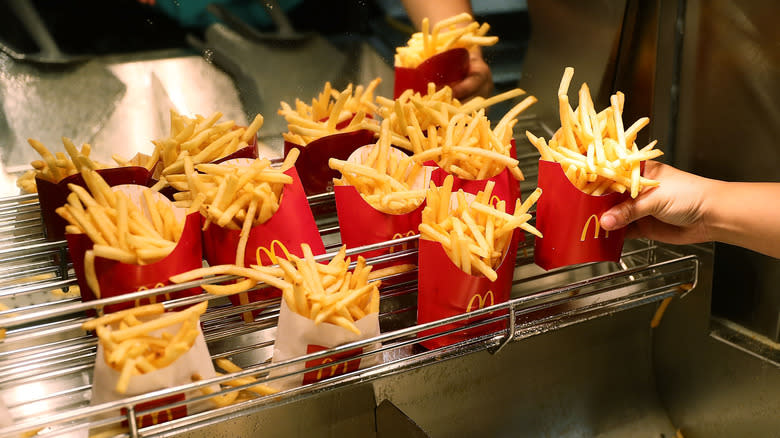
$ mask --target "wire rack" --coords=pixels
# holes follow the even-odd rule
[[[271,363],[280,299],[234,306],[225,298],[204,294],[163,302],[167,309],[209,300],[209,310],[201,317],[203,333],[213,359],[228,357],[244,370],[98,405],[90,405],[92,374],[98,341],[79,327],[95,309],[114,303],[152,297],[208,283],[224,282],[233,278],[223,276],[83,303],[70,289],[76,284],[65,241],[48,242],[43,234],[36,195],[0,199],[0,301],[11,309],[0,312],[0,328],[7,330],[5,338],[0,344],[0,394],[12,419],[11,424],[0,429],[0,437],[36,432],[40,436],[81,436],[101,428],[121,428],[118,436],[167,436],[204,427],[240,414],[293,402],[326,391],[414,369],[435,362],[485,350],[497,355],[507,343],[587,320],[680,295],[696,286],[700,260],[684,252],[686,247],[669,247],[645,240],[626,241],[620,263],[593,263],[545,271],[533,264],[533,240],[531,235],[519,244],[510,301],[426,324],[416,324],[417,272],[398,274],[382,279],[379,336],[277,363]],[[249,375],[266,384],[283,377],[337,365],[359,357],[372,358],[374,365],[264,397],[249,398],[225,407],[217,407],[151,426],[138,421],[142,416],[209,399],[205,394],[144,410],[140,405],[177,395],[198,393],[198,389]],[[318,258],[330,259],[341,246],[332,193],[308,197],[328,252]],[[421,342],[467,330],[481,333],[442,348],[426,349]],[[287,371],[293,366],[349,352],[361,347],[365,353],[298,371]],[[418,235],[349,250],[348,254],[412,243]],[[372,265],[417,254],[413,244],[412,248],[367,260]],[[253,322],[245,322],[241,315],[248,311],[259,311]],[[538,156],[531,153],[519,157],[533,166]],[[222,390],[219,394],[245,389],[255,383]],[[465,324],[462,328],[447,329],[454,322]],[[432,329],[444,329],[441,333],[427,334]],[[533,172],[526,172],[528,180],[535,180]]]

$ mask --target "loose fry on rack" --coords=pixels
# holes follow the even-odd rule
[[[82,325],[83,330],[95,330],[104,351],[103,359],[109,367],[121,372],[115,390],[122,395],[126,392],[133,376],[145,374],[169,366],[184,354],[189,351],[198,335],[199,319],[209,304],[205,301],[181,311],[165,313],[162,304],[155,304],[129,309],[86,321]],[[180,324],[175,333],[166,332],[158,336],[151,334],[157,330],[170,329]]]
[[[366,88],[361,85],[354,87],[350,83],[342,92],[332,89],[331,84],[327,81],[323,90],[317,97],[313,98],[310,106],[296,98],[295,109],[286,102],[282,101],[278,113],[284,117],[288,124],[289,132],[283,134],[284,139],[298,145],[305,146],[315,140],[328,135],[378,127],[378,122],[366,116],[376,112],[376,106],[373,102],[373,94],[381,79],[376,77]]]
[[[583,84],[579,92],[579,106],[575,109],[571,108],[567,94],[574,72],[573,68],[567,67],[560,83],[558,93],[561,128],[555,132],[549,142],[526,131],[527,138],[539,150],[542,160],[560,162],[568,179],[579,189],[585,193],[596,196],[616,191],[622,193],[629,189],[631,197],[635,198],[643,188],[657,186],[659,182],[640,177],[641,161],[653,159],[664,154],[661,150],[655,149],[656,140],[641,149],[635,143],[638,132],[650,122],[646,117],[640,118],[625,130],[622,118],[624,96],[620,91],[610,97],[611,105],[600,112],[596,112],[587,84]]]
[[[524,202],[516,201],[514,214],[507,213],[504,200],[491,205],[490,198],[494,183],[490,180],[484,190],[480,192],[470,202],[462,190],[452,194],[452,176],[448,174],[442,187],[431,186],[427,193],[427,205],[422,212],[422,222],[419,228],[421,238],[439,242],[453,263],[469,275],[480,273],[492,281],[498,277],[495,269],[499,266],[510,243],[514,229],[519,228],[541,237],[541,233],[527,222],[532,216],[526,213],[541,195],[541,189],[537,188]]]
[[[480,46],[490,46],[498,43],[498,37],[493,36],[489,37],[485,36],[490,27],[487,23],[480,24],[474,21],[471,15],[466,12],[440,21],[431,28],[429,19],[427,17],[422,20],[421,32],[414,33],[405,46],[397,47],[395,57],[395,66],[411,68],[415,68],[425,60],[436,54],[455,48],[464,48],[468,50]]]

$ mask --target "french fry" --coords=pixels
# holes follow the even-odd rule
[[[379,122],[365,116],[376,112],[376,106],[373,102],[373,94],[382,79],[376,78],[365,87],[361,85],[354,87],[350,83],[342,92],[332,89],[330,82],[326,82],[323,90],[317,97],[312,99],[312,104],[308,105],[300,100],[296,100],[294,108],[282,100],[278,113],[284,117],[288,124],[289,132],[283,134],[284,139],[296,144],[304,146],[321,137],[338,133],[350,132],[363,129],[370,129],[377,131]],[[337,126],[351,119],[348,124],[340,128]]]
[[[470,14],[464,13],[441,20],[432,27],[428,18],[422,19],[421,32],[417,32],[412,35],[405,46],[396,47],[395,66],[414,68],[430,57],[448,50],[461,47],[468,50],[480,46],[490,46],[498,43],[498,37],[493,36],[489,37],[485,36],[489,29],[489,25],[485,22],[481,25],[474,20]]]
[[[422,213],[422,222],[419,228],[421,238],[439,242],[453,263],[467,274],[476,275],[476,271],[493,281],[498,277],[495,270],[501,262],[504,253],[509,245],[514,229],[519,228],[541,237],[541,233],[527,222],[532,216],[526,213],[541,195],[541,189],[537,188],[522,204],[518,198],[513,214],[507,214],[504,201],[497,202],[495,206],[490,204],[490,194],[494,185],[491,180],[486,186],[485,190],[480,192],[470,202],[462,190],[452,194],[452,175],[447,175],[442,187],[431,186],[427,192],[427,204]]]
[[[656,140],[641,149],[635,143],[638,132],[650,122],[646,117],[640,118],[625,130],[622,115],[624,95],[620,91],[610,97],[611,105],[600,112],[596,112],[587,84],[583,84],[579,93],[579,106],[575,109],[571,108],[567,94],[574,72],[573,68],[567,67],[560,83],[558,92],[561,127],[552,137],[549,142],[526,131],[527,138],[539,150],[542,160],[559,162],[563,167],[567,177],[576,187],[585,193],[597,196],[616,191],[621,193],[630,190],[631,197],[636,198],[643,188],[657,186],[658,182],[641,177],[640,172],[641,161],[653,159],[664,154],[661,150],[655,149]]]
[[[199,332],[197,328],[200,316],[205,312],[208,305],[205,301],[181,311],[165,313],[162,304],[154,304],[132,308],[86,321],[81,325],[84,330],[95,331],[104,350],[104,359],[109,367],[121,372],[115,388],[116,392],[123,394],[127,391],[132,376],[145,374],[169,366],[191,348]],[[166,333],[155,337],[151,332],[172,327],[178,324],[181,325],[173,335]]]

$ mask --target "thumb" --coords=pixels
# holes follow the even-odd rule
[[[622,228],[635,221],[646,216],[655,214],[658,207],[656,203],[649,199],[640,195],[638,199],[629,199],[611,208],[602,214],[600,221],[602,227],[606,230],[610,231]]]

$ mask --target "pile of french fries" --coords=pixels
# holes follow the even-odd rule
[[[132,376],[146,374],[167,367],[190,350],[199,333],[199,318],[206,310],[208,303],[205,301],[178,312],[166,312],[162,304],[154,304],[132,308],[109,314],[83,322],[82,329],[90,331],[94,329],[104,350],[105,363],[121,373],[114,390],[123,395],[127,390]],[[155,336],[155,331],[180,325],[175,334],[165,333]]]
[[[569,102],[568,91],[574,72],[573,68],[567,67],[560,83],[558,95],[561,126],[547,143],[543,137],[537,137],[526,130],[527,137],[539,151],[543,160],[560,163],[568,179],[579,189],[585,193],[596,196],[612,192],[624,193],[628,189],[634,199],[644,187],[658,186],[658,182],[640,176],[640,162],[661,156],[663,152],[654,148],[657,142],[653,141],[640,150],[635,142],[639,131],[650,122],[647,117],[641,118],[625,129],[622,118],[624,99],[623,93],[618,92],[610,97],[611,105],[597,114],[587,85],[584,82],[579,92],[579,105],[573,111]]]
[[[368,281],[372,266],[366,264],[365,259],[359,255],[355,268],[351,271],[348,270],[351,260],[345,256],[347,246],[342,246],[341,250],[326,264],[317,263],[309,246],[302,243],[303,259],[290,254],[290,260],[278,259],[279,265],[284,272],[284,280],[288,285],[282,288],[283,298],[292,311],[312,320],[317,324],[325,322],[340,326],[359,335],[360,331],[354,323],[365,316],[379,311],[379,290],[381,280]]]
[[[84,266],[87,283],[99,299],[100,291],[94,267],[95,257],[101,257],[125,263],[142,265],[156,262],[170,254],[175,247],[182,233],[184,224],[176,218],[170,202],[161,195],[148,188],[142,189],[143,203],[137,204],[121,191],[113,191],[98,173],[92,169],[83,168],[81,172],[88,189],[72,184],[67,185],[71,192],[68,196],[66,204],[55,211],[69,223],[66,227],[66,233],[76,234],[85,233],[94,244],[92,249],[85,253]]]
[[[461,189],[452,196],[453,177],[449,174],[441,187],[431,187],[428,191],[419,229],[421,238],[439,242],[452,262],[468,275],[482,274],[490,280],[495,281],[498,275],[495,269],[499,266],[510,243],[514,229],[520,228],[541,238],[541,232],[526,222],[532,217],[527,212],[543,193],[538,187],[524,202],[517,200],[513,214],[506,213],[505,201],[501,200],[492,205],[491,200],[494,183],[490,180],[486,185],[485,190],[479,192],[471,202]]]
[[[519,114],[537,101],[535,97],[529,96],[508,111],[492,130],[490,121],[485,114],[484,104],[493,102],[488,99],[475,103],[469,102],[454,113],[444,106],[439,112],[429,107],[423,107],[427,115],[436,119],[437,123],[428,125],[427,129],[423,129],[413,111],[404,115],[408,121],[406,130],[415,153],[413,157],[417,162],[435,161],[437,165],[449,173],[468,180],[479,180],[496,176],[507,168],[517,180],[525,180],[519,166],[519,161],[513,158],[512,135]],[[512,91],[510,95],[523,94],[522,90]]]
[[[182,115],[171,109],[170,135],[166,138],[152,141],[155,147],[152,154],[146,162],[145,167],[151,171],[160,162],[162,169],[162,175],[166,176],[184,173],[184,165],[183,158],[186,153],[195,164],[208,163],[227,156],[247,146],[251,142],[262,125],[264,120],[259,113],[248,127],[237,126],[233,120],[217,123],[222,116],[222,112],[216,112],[207,118],[197,115],[193,118]]]
[[[440,21],[431,28],[429,18],[423,18],[421,25],[421,31],[413,34],[405,46],[396,47],[395,66],[399,67],[414,68],[430,57],[448,50],[458,48],[463,48],[470,50],[475,47],[484,46],[492,46],[498,42],[498,36],[485,36],[491,27],[486,23],[478,24],[469,13],[463,13]]]
[[[42,160],[35,160],[30,163],[33,168],[25,173],[17,179],[17,186],[27,193],[37,193],[37,188],[35,182],[36,177],[52,182],[57,183],[66,177],[80,172],[82,168],[96,169],[105,168],[106,166],[92,161],[89,157],[92,148],[90,144],[83,144],[79,150],[70,139],[63,136],[62,141],[69,156],[61,152],[53,153],[39,141],[34,139],[28,139],[28,143],[41,155]]]
[[[204,230],[212,223],[224,228],[241,230],[239,243],[236,254],[236,264],[242,267],[248,236],[252,227],[267,222],[279,208],[284,185],[293,183],[293,178],[283,173],[295,164],[300,152],[296,149],[288,154],[280,168],[273,167],[268,159],[255,159],[249,165],[225,164],[195,164],[187,153],[183,154],[184,175],[172,175],[167,178],[169,184],[182,191],[173,195],[178,205],[188,208],[189,212],[199,211],[206,219]]]
[[[415,190],[414,183],[424,172],[423,166],[408,157],[404,157],[401,152],[390,147],[390,120],[386,119],[382,122],[380,135],[376,144],[362,163],[353,163],[332,158],[328,161],[330,167],[341,172],[342,178],[333,181],[335,185],[353,185],[366,202],[379,211],[391,214],[400,214],[407,213],[419,207],[425,198],[425,190],[421,187]]]
[[[353,88],[351,83],[341,92],[332,88],[330,83],[326,82],[323,90],[317,97],[312,99],[311,106],[296,98],[294,110],[287,102],[281,101],[281,109],[277,112],[284,117],[288,124],[289,132],[282,134],[284,139],[294,144],[304,146],[317,139],[329,135],[367,129],[378,130],[378,123],[370,117],[376,110],[373,93],[382,80],[376,77],[365,89],[361,84]],[[345,121],[350,121],[347,125],[341,128],[336,127]]]
[[[416,129],[426,134],[431,126],[436,127],[445,126],[451,117],[459,113],[469,114],[501,102],[506,101],[525,94],[524,90],[517,88],[498,94],[487,99],[479,96],[475,97],[463,104],[452,96],[452,89],[446,85],[437,90],[435,83],[429,83],[427,93],[423,95],[408,89],[395,99],[389,99],[382,96],[377,96],[376,101],[378,105],[377,114],[383,118],[391,120],[391,131],[403,139],[409,136],[409,129]],[[516,114],[508,116],[513,118],[528,106],[535,102],[534,97],[528,96],[521,107],[515,107]],[[412,143],[399,142],[398,146],[411,150]],[[424,143],[416,146],[426,149],[428,145]]]

